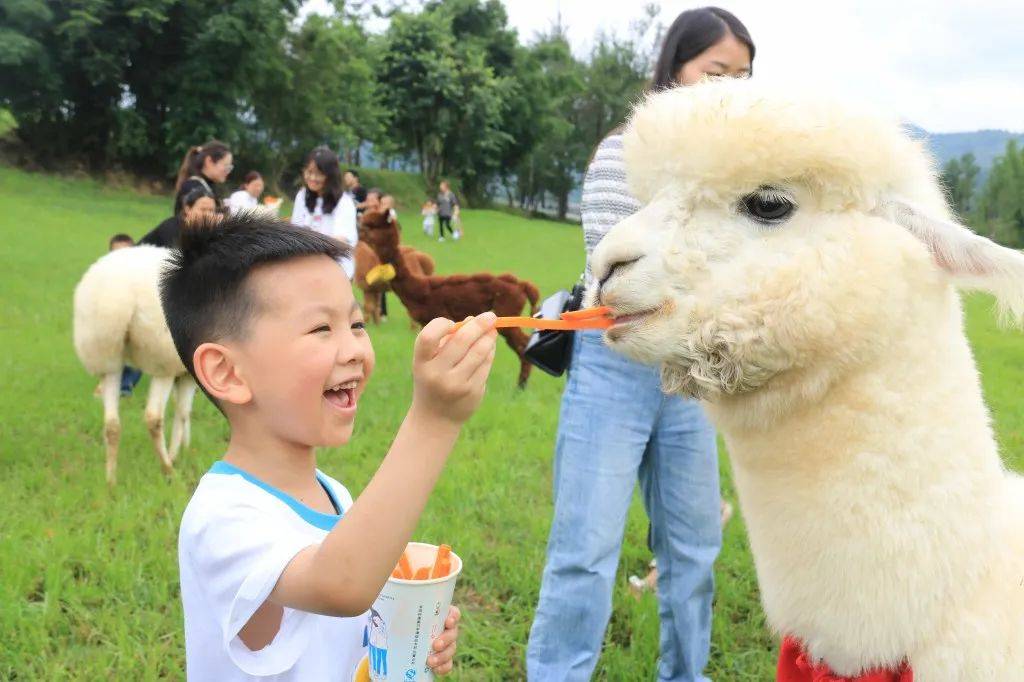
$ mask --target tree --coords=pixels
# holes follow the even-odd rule
[[[119,164],[142,173],[166,175],[172,173],[186,148],[214,136],[237,143],[245,109],[239,105],[252,86],[280,66],[282,39],[299,6],[297,0],[250,0],[246,2],[212,3],[195,0],[78,0],[71,2],[32,0],[1,0],[2,31],[0,41],[0,106],[8,107],[19,121],[19,135],[43,164],[77,158],[95,170]]]
[[[587,143],[580,130],[581,100],[584,90],[585,69],[574,57],[565,35],[557,28],[548,35],[542,36],[524,55],[520,75],[530,114],[528,122],[534,141],[515,168],[518,200],[521,207],[535,207],[546,191],[557,197],[559,218],[565,219],[569,194],[576,185],[588,154]]]
[[[250,96],[245,102],[249,115],[243,116],[244,130],[239,151],[253,165],[263,168],[268,179],[276,185],[287,168],[295,170],[303,157],[313,147],[322,144],[341,149],[351,163],[362,141],[380,139],[383,129],[383,103],[376,80],[377,48],[373,39],[354,21],[344,15],[327,17],[311,14],[298,30],[290,31],[283,41],[283,57],[261,82],[255,83]]]
[[[435,10],[412,14],[400,12],[393,15],[386,35],[380,72],[380,82],[385,91],[400,95],[401,103],[390,111],[388,131],[397,148],[416,154],[428,183],[432,186],[450,172],[459,171],[463,188],[471,202],[485,196],[487,184],[499,168],[502,150],[512,142],[511,136],[502,129],[503,111],[515,91],[515,84],[509,76],[497,76],[487,61],[487,51],[483,45],[470,41],[456,47],[452,26],[453,16],[439,6]]]
[[[973,153],[966,153],[959,158],[950,159],[943,168],[940,176],[940,180],[957,215],[963,220],[969,215],[973,208],[973,198],[977,181],[977,177],[981,169],[977,166]]]
[[[1003,244],[1015,247],[1024,246],[1024,149],[1018,149],[1016,141],[1010,140],[1003,155],[996,159],[979,194],[972,221],[977,229]]]

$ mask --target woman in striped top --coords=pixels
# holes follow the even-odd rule
[[[556,447],[554,485],[555,508],[539,602],[528,645],[527,670],[529,680],[588,680],[594,669],[611,611],[611,599],[626,517],[637,477],[651,524],[651,543],[659,566],[658,591],[661,637],[657,679],[679,681],[707,680],[702,673],[709,657],[714,563],[721,545],[720,497],[715,433],[697,402],[662,394],[658,368],[640,365],[605,348],[599,332],[576,332],[570,373],[562,401]],[[667,32],[651,85],[653,89],[692,84],[704,76],[749,77],[755,49],[748,31],[738,19],[724,10],[709,7],[682,12]],[[585,176],[581,209],[587,257],[612,226],[637,211],[641,205],[628,193],[620,133],[613,131],[599,144]]]

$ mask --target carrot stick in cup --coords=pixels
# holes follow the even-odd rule
[[[413,579],[416,580],[426,580],[430,579],[430,568],[426,566],[416,569]]]
[[[414,573],[409,559],[406,553],[404,551],[400,558],[398,564],[392,574],[393,577],[404,579],[413,579]]]
[[[442,543],[438,549],[434,564],[429,573],[429,578],[432,579],[447,576],[451,569],[451,546]]]

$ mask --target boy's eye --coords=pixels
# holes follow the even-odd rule
[[[364,330],[366,327],[365,322],[362,321],[352,322],[351,328],[355,330]]]
[[[329,325],[324,324],[317,327],[309,332],[311,333],[330,332],[331,330]]]

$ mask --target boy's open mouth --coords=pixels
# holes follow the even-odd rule
[[[355,391],[359,383],[359,380],[350,380],[328,388],[324,393],[324,397],[326,401],[337,408],[345,410],[353,408],[356,404]]]

